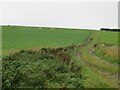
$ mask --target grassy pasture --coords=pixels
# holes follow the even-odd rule
[[[120,32],[113,32],[105,31],[101,31],[99,35],[100,39],[99,37],[100,41],[100,42],[105,43],[117,45],[119,44],[118,41],[118,36],[120,33]]]
[[[36,49],[44,47],[59,47],[66,46],[74,44],[79,44],[83,43],[88,36],[90,32],[89,31],[81,30],[66,30],[58,28],[59,29],[44,28],[40,29],[42,28],[33,27],[35,28],[31,27],[18,27],[10,26],[7,26],[3,27],[3,48],[2,46],[3,51],[3,55],[7,55],[11,53],[12,52],[19,51],[17,50],[24,49]]]

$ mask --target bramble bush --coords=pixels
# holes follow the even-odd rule
[[[44,48],[38,51],[34,51],[28,50],[29,51],[22,50],[12,55],[6,56],[8,57],[3,58],[3,71],[2,80],[3,88],[83,88],[82,81],[83,77],[81,74],[81,67],[76,65],[70,64],[71,57],[69,53],[70,53],[70,49],[64,48],[51,49],[47,48],[48,49]],[[69,62],[68,61],[69,59]]]

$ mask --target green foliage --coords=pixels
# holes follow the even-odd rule
[[[77,88],[81,88],[83,87],[82,82],[83,76],[82,78],[81,71],[81,67],[76,65],[76,67],[74,64],[74,68],[70,63],[71,62],[65,62],[69,59],[64,58],[60,58],[60,56],[56,55],[58,53],[62,51],[63,51],[63,53],[63,54],[68,55],[68,51],[64,51],[64,50],[67,50],[62,48],[60,49],[46,49],[44,48],[37,52],[33,51],[29,50],[30,51],[21,50],[21,51],[14,54],[8,56],[3,59],[3,76],[2,74],[3,79],[3,83],[2,83],[4,88],[11,88],[9,87],[16,88],[24,88],[28,87],[39,88],[73,88],[73,87]],[[62,60],[60,59],[66,59],[64,60],[66,61]],[[56,54],[53,53],[56,52]]]
[[[94,50],[94,54],[99,57],[113,64],[114,64],[118,65],[119,61],[120,63],[119,58],[111,57],[113,56],[104,55],[104,53],[99,51],[100,50],[96,50],[95,52]]]
[[[2,55],[2,28],[0,26],[0,59]]]
[[[115,45],[111,43],[112,44],[102,43],[97,43],[96,45],[95,43],[93,47],[94,49],[93,53],[100,58],[107,61],[108,62],[112,64],[114,64],[118,65],[119,61],[119,57],[118,53],[119,49],[119,46]]]

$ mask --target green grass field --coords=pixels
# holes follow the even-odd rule
[[[102,31],[100,31],[73,29],[55,28],[37,27],[12,26],[3,26],[2,33],[2,48],[3,56],[7,56],[3,58],[3,87],[9,87],[7,88],[14,87],[32,87],[37,88],[35,87],[46,88],[118,88],[118,66],[119,62],[118,51],[120,47],[119,48],[118,37],[118,32]]]
[[[7,55],[11,53],[12,52],[17,51],[23,49],[38,49],[44,47],[59,47],[68,46],[74,44],[79,44],[83,43],[88,36],[89,35],[89,31],[81,30],[70,30],[58,29],[44,28],[42,29],[30,27],[13,27],[7,28],[9,27],[3,27],[3,34],[2,32],[3,38],[3,49],[2,47],[3,51],[3,55]]]
[[[118,41],[118,34],[119,36],[118,32],[109,32],[103,31],[101,32],[100,33],[100,42],[112,44],[118,45],[119,44]]]

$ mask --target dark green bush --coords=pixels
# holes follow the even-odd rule
[[[62,56],[56,55],[58,53],[62,50],[63,50],[62,53],[63,54],[69,57],[69,54],[65,52],[66,50],[67,52],[66,48],[65,51],[63,49],[59,48],[60,49],[43,49],[39,51],[27,51],[21,50],[21,51],[7,57],[3,59],[3,76],[2,74],[3,80],[3,88],[74,88],[72,87],[78,88],[82,88],[82,76],[80,70],[81,72],[81,68],[80,66],[76,66],[72,67],[73,66],[67,63],[69,62],[62,62],[64,61],[60,59],[65,59],[60,57]],[[56,52],[56,54],[55,53],[52,52]]]

